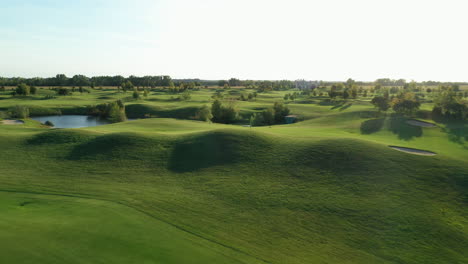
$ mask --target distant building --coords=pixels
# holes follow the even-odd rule
[[[286,124],[291,124],[297,122],[298,116],[296,115],[289,115],[285,117],[285,120]]]

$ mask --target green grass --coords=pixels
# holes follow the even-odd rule
[[[296,124],[252,128],[164,118],[145,119],[90,128],[57,130],[45,128],[30,120],[19,126],[0,125],[1,160],[0,165],[1,244],[0,255],[10,263],[30,262],[39,263],[70,262],[143,263],[468,263],[468,150],[466,144],[466,124],[438,124],[437,128],[418,128],[407,126],[404,119],[379,116],[366,100],[361,99],[344,103],[328,103],[322,98],[303,98],[300,103],[289,103],[292,113],[301,115],[305,120]],[[175,109],[198,107],[209,103],[212,89],[193,92],[192,100],[185,102],[170,101],[171,95],[161,93],[144,100],[126,102],[169,113]],[[24,100],[28,104],[55,109],[78,107],[107,100],[97,97],[122,96],[111,91],[94,91],[76,99]],[[281,99],[285,92],[260,93],[256,101],[239,103],[237,107],[246,112],[258,111]],[[392,150],[387,145],[394,145],[425,149],[436,152],[434,157],[417,156]],[[0,109],[16,104],[18,100],[5,97],[0,102]],[[370,132],[362,133],[362,126],[368,122],[378,122]]]
[[[118,204],[106,201],[68,196],[48,195],[41,195],[29,193],[16,193],[0,192],[0,205],[2,217],[0,228],[2,261],[10,263],[149,263],[238,263],[252,260],[233,251],[229,252],[225,249],[221,250],[211,243],[202,241],[197,237],[174,227],[137,210]]]

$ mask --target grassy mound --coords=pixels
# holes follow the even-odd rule
[[[85,142],[95,137],[95,134],[90,132],[73,130],[49,130],[49,131],[37,134],[32,137],[25,142],[28,144],[34,145],[51,144],[63,144],[76,143]]]
[[[174,171],[179,172],[185,172],[194,171],[205,168],[215,166],[221,166],[231,164],[244,162],[246,163],[252,161],[258,153],[254,149],[269,149],[269,141],[262,137],[252,133],[224,129],[215,131],[187,136],[177,141],[173,147],[173,151],[169,163],[169,168]]]
[[[120,159],[127,160],[145,160],[157,154],[159,150],[164,150],[164,147],[161,141],[154,137],[148,137],[141,134],[128,132],[126,133],[116,133],[99,136],[75,146],[68,157],[72,159],[110,160],[116,160]]]

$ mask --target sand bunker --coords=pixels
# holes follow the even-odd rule
[[[436,127],[436,125],[435,124],[422,121],[414,120],[407,120],[406,123],[414,126],[427,127]]]
[[[429,156],[433,156],[437,154],[433,152],[416,149],[403,147],[393,146],[389,146],[390,148],[403,152],[418,155]]]
[[[20,125],[24,124],[24,121],[18,120],[5,120],[1,121],[3,124],[8,125]]]

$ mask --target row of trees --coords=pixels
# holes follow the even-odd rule
[[[13,95],[20,95],[27,96],[32,94],[32,95],[36,94],[37,90],[38,89],[34,86],[30,86],[23,83],[22,83],[17,86],[17,88],[13,91]]]
[[[217,82],[218,86],[223,87],[236,87],[243,86],[249,89],[255,89],[261,92],[265,91],[280,90],[285,90],[292,89],[296,87],[296,82],[287,80],[271,81],[263,81],[245,80],[241,80],[234,78],[227,80],[221,80]]]
[[[390,98],[388,95],[388,93],[383,96],[377,96],[373,98],[371,102],[379,111],[384,112],[391,108],[397,113],[407,115],[411,115],[418,110],[421,105],[415,94],[410,92],[401,93],[397,96]]]
[[[433,117],[437,118],[442,117],[449,119],[456,120],[468,120],[468,101],[464,100],[453,91],[444,91],[437,97],[435,101],[435,105],[432,111]]]
[[[217,99],[212,103],[211,109],[206,106],[202,107],[197,113],[195,118],[199,120],[206,121],[211,121],[217,123],[222,123],[229,124],[233,123],[238,119],[239,115],[239,111],[235,106],[233,101],[229,101],[223,104],[224,103]],[[275,102],[273,107],[266,109],[262,112],[256,113],[251,116],[250,121],[251,126],[257,126],[279,124],[285,124],[285,117],[289,115],[290,111],[288,107],[282,103]]]
[[[28,85],[23,83],[21,83],[13,90],[12,95],[15,96],[24,96],[35,95],[37,92],[37,87]],[[49,88],[56,91],[57,95],[61,95],[63,96],[70,95],[74,92],[78,92],[83,93],[85,92],[90,93],[90,90],[84,88],[80,86],[80,87],[76,88],[76,87],[69,88],[61,87]]]
[[[445,118],[451,120],[468,120],[468,102],[454,92],[449,90],[440,93],[435,100],[435,104],[432,111],[432,118]],[[390,98],[387,96],[377,96],[372,99],[371,103],[380,111],[384,112],[391,108],[397,113],[409,116],[415,113],[421,105],[414,93],[406,92],[408,93],[400,93],[397,97]]]
[[[269,108],[259,113],[256,113],[251,116],[250,123],[251,126],[274,125],[275,124],[284,124],[285,122],[285,118],[290,112],[289,108],[285,105],[281,103],[275,102],[272,108]]]
[[[119,86],[129,80],[133,85],[141,87],[169,87],[174,86],[174,83],[170,76],[148,76],[138,77],[133,75],[126,78],[120,75],[114,76],[102,76],[88,77],[84,75],[75,75],[70,78],[63,74],[58,74],[54,77],[46,78],[22,78],[18,77],[10,78],[6,78],[0,77],[0,86],[16,86],[23,83],[32,86],[88,86],[92,87],[101,86]]]

